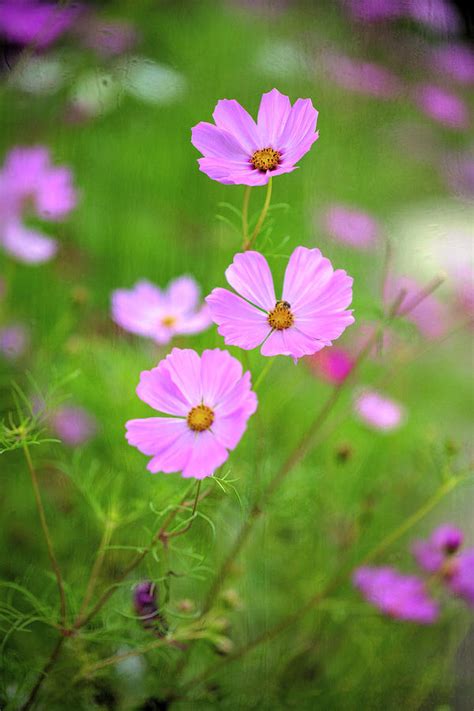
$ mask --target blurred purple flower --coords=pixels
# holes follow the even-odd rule
[[[28,332],[25,326],[18,324],[14,324],[6,327],[0,328],[0,353],[7,359],[12,361],[22,356],[26,349],[28,344]]]
[[[354,407],[356,412],[360,419],[370,427],[378,430],[388,432],[394,430],[400,426],[404,418],[404,409],[399,403],[384,396],[374,390],[365,390],[356,397]]]
[[[470,548],[462,552],[452,560],[452,568],[448,577],[448,586],[455,595],[464,599],[467,604],[474,608],[474,548]]]
[[[321,351],[311,356],[307,356],[307,361],[312,371],[327,381],[336,384],[343,382],[349,375],[354,365],[354,360],[344,349],[334,346],[330,348],[325,348]]]
[[[37,231],[31,229],[24,224],[24,220],[30,214],[44,220],[55,221],[63,219],[76,205],[76,194],[72,182],[72,175],[69,169],[52,165],[48,149],[42,146],[35,147],[18,147],[11,150],[0,172],[0,243],[9,254],[26,263],[38,263],[46,261],[55,254],[57,247],[56,242]]]
[[[450,43],[435,48],[432,53],[431,58],[431,63],[435,71],[444,75],[448,78],[458,82],[458,83],[468,85],[474,83],[474,52],[472,48],[464,44],[458,43]]]
[[[380,609],[382,613],[396,619],[415,622],[421,624],[433,624],[439,616],[439,610],[437,602],[430,598],[423,581],[415,576],[404,575],[389,567],[361,567],[356,570],[353,577],[353,584],[357,587],[368,602]]]
[[[387,279],[384,289],[384,299],[386,304],[392,304],[404,289],[405,295],[399,307],[399,313],[409,309],[406,318],[416,325],[422,336],[429,340],[434,340],[442,336],[445,330],[447,315],[445,306],[432,294],[426,296],[415,306],[423,289],[416,281],[406,276],[393,276]]]
[[[71,447],[82,445],[94,436],[97,431],[97,424],[94,418],[84,409],[76,406],[63,406],[53,412],[49,419],[51,427],[54,432],[62,442]]]
[[[456,196],[469,200],[474,200],[474,153],[467,153],[453,154],[445,157],[442,164],[441,169],[447,183],[450,188]]]
[[[402,90],[402,84],[396,75],[381,65],[370,62],[361,61],[344,55],[331,52],[322,60],[331,79],[339,86],[350,91],[383,99],[392,99],[400,95]]]
[[[109,57],[123,54],[129,51],[136,45],[138,38],[138,34],[136,29],[131,23],[121,20],[104,20],[87,14],[78,29],[82,44],[86,47],[93,50],[99,55],[103,57]]]
[[[394,19],[400,17],[403,12],[403,3],[399,0],[347,0],[345,3],[352,17],[358,21],[369,22],[374,22]]]
[[[469,123],[469,114],[467,105],[461,98],[450,92],[435,85],[427,84],[418,86],[414,94],[415,101],[421,110],[428,116],[439,123],[451,128],[460,130],[468,128]]]
[[[428,573],[436,573],[441,569],[448,558],[458,551],[463,542],[463,534],[461,530],[450,524],[443,524],[434,530],[430,537],[426,540],[415,541],[412,548],[413,554],[419,566]]]
[[[182,276],[172,281],[164,291],[147,281],[143,280],[137,283],[131,290],[119,289],[112,293],[112,317],[117,324],[126,330],[136,334],[150,338],[160,344],[167,344],[174,335],[198,333],[209,327],[211,322],[209,307],[199,302],[199,288],[195,280],[188,276]]]
[[[0,34],[7,38],[11,42],[22,45],[32,44],[34,48],[43,49],[55,42],[58,38],[71,27],[81,10],[80,4],[74,2],[65,4],[42,2],[38,0],[0,0]]]
[[[380,231],[377,221],[369,214],[358,209],[340,204],[333,204],[328,208],[323,217],[325,229],[335,240],[359,249],[367,249],[375,245]]]
[[[405,0],[402,4],[405,12],[407,16],[433,30],[442,34],[452,34],[457,32],[461,29],[460,17],[453,4],[445,0]]]
[[[215,124],[201,122],[192,128],[192,145],[204,155],[198,161],[201,170],[212,179],[224,184],[263,185],[272,177],[291,172],[297,168],[296,164],[309,150],[318,137],[316,129],[318,114],[310,99],[298,99],[292,107],[288,97],[274,89],[263,95],[260,104],[257,123],[236,100],[219,100],[213,114]]]

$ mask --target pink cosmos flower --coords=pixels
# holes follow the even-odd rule
[[[470,548],[462,552],[454,558],[452,568],[450,572],[448,585],[452,593],[459,597],[463,598],[469,606],[474,607],[474,548]]]
[[[398,97],[402,90],[402,85],[397,76],[383,66],[372,62],[364,62],[332,51],[324,58],[324,63],[332,81],[346,90],[383,99],[390,99]]]
[[[10,41],[17,44],[32,44],[35,48],[43,49],[49,46],[61,35],[70,28],[80,11],[79,3],[69,3],[63,6],[56,3],[41,2],[37,0],[0,0],[0,34],[4,36]]]
[[[115,322],[123,328],[133,333],[150,338],[160,344],[167,344],[175,334],[188,334],[197,333],[207,328],[211,323],[209,308],[199,303],[199,288],[193,277],[183,276],[172,281],[164,291],[147,281],[143,280],[139,282],[130,290],[121,289],[114,292],[112,296],[112,316]]]
[[[0,329],[0,354],[4,356],[7,359],[13,361],[22,356],[27,348],[29,339],[26,327],[21,324],[13,324]]]
[[[448,78],[458,82],[458,83],[468,85],[474,83],[474,51],[467,45],[459,43],[450,43],[435,48],[432,53],[431,60],[432,65],[436,72],[442,73]]]
[[[415,94],[415,100],[421,110],[428,116],[439,123],[453,129],[466,129],[469,124],[469,112],[466,104],[461,98],[450,92],[437,86],[426,84],[418,87]]]
[[[4,165],[0,171],[0,244],[9,254],[26,263],[38,263],[47,261],[56,253],[57,245],[54,240],[24,225],[24,219],[31,214],[44,220],[55,221],[63,219],[76,205],[76,195],[72,182],[71,172],[66,167],[56,167],[51,164],[49,152],[44,146],[14,148],[8,155]]]
[[[333,204],[328,208],[323,217],[324,225],[329,234],[335,239],[340,242],[359,249],[367,249],[375,245],[379,236],[380,228],[376,220],[369,214],[360,210],[340,204]]]
[[[334,384],[338,384],[344,381],[348,376],[354,366],[354,359],[343,349],[337,347],[333,347],[329,349],[324,349],[314,355],[307,357],[308,364],[313,371],[325,380]]]
[[[432,294],[425,297],[415,306],[411,307],[419,298],[422,288],[417,282],[406,276],[391,276],[386,282],[384,289],[384,299],[386,304],[392,304],[403,289],[406,293],[399,307],[399,313],[409,310],[405,317],[416,326],[423,337],[429,340],[434,340],[442,336],[445,330],[447,313],[444,305]]]
[[[435,573],[439,571],[448,558],[458,551],[463,542],[463,534],[461,530],[450,524],[443,524],[434,530],[428,540],[423,540],[415,541],[412,547],[413,554],[417,562],[422,569],[429,573]]]
[[[97,432],[98,427],[96,421],[87,411],[80,407],[74,406],[63,406],[53,412],[49,419],[50,425],[52,430],[62,442],[71,447],[80,446],[92,438]]]
[[[387,432],[394,430],[399,427],[403,420],[404,416],[404,410],[400,404],[382,395],[374,390],[365,390],[356,398],[355,405],[355,410],[360,419],[369,426],[375,429]]]
[[[217,287],[206,299],[211,311],[211,316],[227,345],[233,345],[249,350],[261,345],[261,352],[263,356],[287,355],[297,359],[306,355],[312,355],[326,346],[330,346],[354,320],[351,310],[346,310],[352,300],[352,278],[343,270],[334,270],[330,261],[322,256],[320,250],[297,247],[291,256],[286,269],[281,300],[276,298],[272,276],[267,260],[259,252],[249,251],[235,255],[233,262],[226,271],[226,279],[238,294]]]
[[[251,387],[250,372],[243,373],[241,364],[227,352],[217,349],[204,351],[201,357],[194,350],[174,348],[169,355],[150,371],[142,371],[137,391],[138,396],[153,408],[170,416],[130,420],[126,425],[128,442],[144,454],[152,457],[147,466],[152,473],[182,472],[182,476],[200,479],[212,475],[228,458],[229,450],[234,450],[246,430],[247,420],[257,409],[257,398]]]
[[[292,107],[288,97],[274,89],[263,95],[260,104],[257,123],[237,101],[225,99],[218,101],[213,116],[216,125],[202,121],[192,129],[192,144],[205,156],[198,160],[200,170],[213,179],[224,184],[265,185],[271,177],[294,171],[296,164],[309,150],[318,137],[316,126],[318,114],[310,99],[298,99]]]
[[[415,576],[404,575],[389,567],[360,567],[354,572],[353,583],[360,591],[366,600],[381,610],[384,614],[396,619],[415,622],[421,624],[431,624],[438,618],[439,610],[437,602],[430,598],[423,581]]]

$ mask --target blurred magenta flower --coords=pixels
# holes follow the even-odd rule
[[[151,407],[170,416],[130,420],[126,424],[128,442],[144,454],[152,457],[146,468],[153,473],[182,472],[182,476],[200,479],[211,475],[228,459],[228,450],[235,449],[246,429],[248,419],[257,409],[257,397],[251,389],[251,377],[249,371],[243,374],[241,364],[227,352],[217,349],[204,351],[201,357],[194,350],[174,348],[169,355],[150,371],[142,371],[137,391],[138,396]]]
[[[387,279],[384,288],[384,300],[387,305],[392,304],[403,289],[405,295],[399,307],[399,313],[408,310],[406,318],[416,326],[423,337],[429,340],[434,340],[442,336],[445,330],[447,314],[444,305],[432,294],[426,296],[415,306],[423,289],[417,282],[406,276],[392,276]]]
[[[401,424],[404,418],[404,409],[399,403],[384,396],[374,390],[365,390],[355,398],[355,410],[360,419],[370,427],[379,430],[388,432],[397,429]]]
[[[455,595],[464,599],[467,604],[474,608],[474,548],[470,548],[462,552],[452,560],[452,565],[450,573],[449,571],[448,586]]]
[[[461,26],[459,15],[454,5],[446,0],[409,0],[404,2],[402,0],[401,4],[406,15],[412,19],[436,32],[447,35],[455,33],[460,30]],[[401,0],[394,0],[398,2]]]
[[[25,326],[21,324],[13,324],[0,329],[0,354],[4,356],[7,359],[13,361],[22,356],[27,347],[29,338],[28,336],[28,332]]]
[[[416,103],[423,112],[428,116],[439,123],[453,129],[466,129],[469,124],[469,114],[467,106],[463,99],[448,91],[435,85],[427,84],[418,86],[414,95]]]
[[[49,422],[52,430],[62,442],[69,446],[73,447],[81,445],[91,439],[97,433],[97,424],[94,418],[84,409],[76,406],[62,406],[53,412],[49,418]]]
[[[364,249],[368,249],[376,244],[380,232],[380,228],[376,220],[368,213],[355,208],[340,204],[332,204],[326,211],[323,217],[324,226],[328,233],[336,240],[355,248]]]
[[[399,0],[349,0],[343,4],[349,11],[353,18],[359,21],[368,22],[374,22],[394,19],[400,17],[403,11],[402,2]]]
[[[439,571],[448,558],[458,551],[463,542],[463,534],[460,529],[450,524],[443,524],[434,530],[429,539],[423,540],[415,541],[412,547],[413,554],[419,566],[428,573],[435,573]]]
[[[313,372],[327,381],[336,384],[343,382],[348,376],[354,366],[354,360],[351,355],[341,348],[335,346],[328,349],[324,349],[317,353],[311,356],[307,356],[307,361],[310,367]]]
[[[396,619],[424,624],[431,624],[435,622],[439,614],[438,603],[429,596],[424,581],[415,576],[404,575],[389,567],[360,567],[354,573],[353,582],[368,602],[380,609],[382,613]]]
[[[263,95],[260,104],[257,123],[237,101],[225,99],[218,101],[213,116],[216,125],[202,121],[192,128],[192,144],[205,156],[198,160],[200,170],[213,179],[225,184],[240,184],[252,186],[266,184],[271,177],[296,170],[296,164],[309,150],[318,137],[316,126],[318,114],[310,99],[298,99],[292,107],[288,97],[274,89]]]
[[[38,0],[0,0],[0,34],[7,38],[10,42],[23,45],[31,44],[34,48],[43,49],[55,42],[58,38],[71,27],[81,10],[79,3],[71,2],[64,4],[42,2]]]
[[[227,281],[238,294],[222,288],[216,288],[206,299],[211,311],[211,315],[227,345],[233,345],[249,350],[261,345],[261,352],[263,356],[288,355],[296,359],[306,355],[312,355],[326,346],[330,346],[354,320],[351,310],[346,310],[352,300],[352,278],[343,270],[334,270],[330,261],[322,256],[320,250],[297,247],[292,254],[286,269],[281,300],[276,298],[272,275],[267,261],[263,255],[254,251],[237,254],[225,273]]]
[[[154,631],[158,636],[162,636],[167,633],[168,626],[165,621],[158,608],[157,595],[157,586],[151,581],[143,581],[135,586],[133,593],[133,603],[136,614],[145,629]]]
[[[56,253],[57,245],[54,240],[26,226],[24,221],[30,214],[43,220],[54,221],[63,219],[75,206],[77,197],[72,182],[72,175],[69,169],[62,166],[58,167],[52,165],[48,149],[42,146],[18,147],[11,150],[0,172],[0,243],[9,254],[26,263],[39,263],[49,260]]]
[[[435,71],[444,75],[448,78],[462,84],[468,85],[474,83],[474,50],[466,44],[454,43],[445,44],[434,48],[431,57],[431,63]]]
[[[166,289],[162,290],[148,281],[143,280],[139,282],[130,290],[120,289],[112,293],[112,316],[114,321],[124,329],[136,334],[150,338],[160,344],[167,344],[175,334],[190,334],[200,332],[208,328],[211,323],[210,313],[207,305],[199,303],[199,288],[195,280],[187,275],[171,281]]]
[[[323,61],[331,80],[346,90],[383,99],[390,99],[398,97],[402,90],[402,85],[397,76],[383,66],[372,62],[361,61],[338,53],[329,52]]]
[[[137,42],[138,38],[138,34],[136,29],[130,22],[115,19],[105,20],[90,14],[86,14],[82,21],[76,29],[84,46],[95,51],[99,55],[103,57],[109,57],[123,54],[131,50]]]

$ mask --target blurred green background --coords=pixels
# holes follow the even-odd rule
[[[183,80],[175,99],[153,104],[118,90],[108,110],[86,120],[68,120],[68,106],[76,78],[90,71],[114,76],[114,68],[65,38],[54,51],[71,69],[63,86],[55,94],[31,95],[9,82],[6,71],[0,89],[0,156],[16,145],[48,145],[56,163],[70,165],[80,192],[80,203],[67,222],[46,227],[61,242],[58,257],[46,266],[29,267],[0,256],[7,293],[1,305],[3,319],[25,322],[32,333],[28,352],[15,363],[0,361],[0,409],[4,418],[13,408],[12,379],[32,398],[31,378],[45,394],[54,388],[95,415],[100,427],[96,438],[74,451],[58,443],[32,448],[57,555],[66,580],[69,606],[77,612],[106,518],[113,511],[117,524],[100,587],[111,584],[131,552],[122,546],[143,546],[156,526],[156,512],[181,498],[188,484],[177,475],[149,475],[144,457],[125,443],[124,422],[153,413],[134,394],[141,370],[152,368],[167,351],[115,328],[110,317],[110,292],[145,277],[161,286],[180,274],[193,274],[205,294],[225,284],[224,271],[240,247],[239,236],[218,215],[236,220],[220,201],[241,207],[243,187],[216,184],[198,170],[189,128],[210,117],[218,98],[235,98],[255,116],[261,94],[275,86],[292,99],[310,96],[319,111],[320,138],[295,172],[275,179],[273,203],[289,205],[273,212],[269,262],[281,277],[286,259],[296,245],[318,246],[335,264],[353,274],[355,322],[341,342],[354,345],[361,324],[378,318],[385,245],[364,253],[338,244],[323,230],[317,217],[330,202],[341,201],[367,210],[380,220],[396,254],[415,267],[420,254],[396,229],[397,216],[409,207],[453,200],[433,162],[469,145],[469,135],[435,125],[414,106],[409,88],[428,74],[421,64],[393,67],[406,87],[400,98],[385,101],[336,86],[321,58],[330,49],[388,64],[396,59],[376,30],[351,24],[337,3],[247,3],[207,1],[195,2],[114,2],[98,8],[103,16],[134,23],[141,38],[132,52],[172,68]],[[455,653],[471,624],[462,604],[451,603],[433,628],[422,628],[385,619],[363,601],[347,580],[325,601],[275,639],[221,668],[210,681],[170,704],[163,700],[176,685],[175,667],[182,653],[177,649],[158,650],[105,669],[73,686],[69,682],[83,665],[147,643],[151,635],[132,618],[131,591],[137,579],[160,579],[169,568],[170,595],[165,607],[171,626],[183,624],[180,601],[190,599],[197,610],[213,575],[262,486],[297,443],[332,387],[316,379],[305,366],[280,356],[259,393],[260,410],[221,474],[232,484],[214,484],[189,535],[179,539],[167,562],[159,550],[127,579],[91,627],[70,641],[45,688],[38,708],[309,709],[447,709],[473,692],[464,688]],[[292,473],[253,532],[225,587],[236,591],[242,603],[234,610],[216,608],[231,624],[227,637],[237,649],[301,606],[343,566],[354,563],[430,498],[448,473],[465,469],[469,460],[472,402],[470,334],[465,330],[413,357],[426,346],[413,327],[399,324],[402,357],[414,358],[383,386],[387,394],[403,403],[409,415],[405,426],[388,436],[369,430],[351,415],[352,390],[343,397],[324,441]],[[1,578],[29,590],[54,618],[56,598],[24,458],[19,450],[1,456]],[[20,630],[6,620],[1,657],[0,707],[19,708],[54,643],[55,630],[34,620]],[[472,485],[459,488],[387,552],[381,562],[413,570],[408,543],[445,519],[463,525],[474,541]],[[183,679],[225,658],[206,640],[194,644]],[[439,40],[424,29],[409,24],[389,29],[389,39],[403,49],[411,36],[427,47]],[[3,585],[0,598],[27,618],[36,607],[21,591]],[[173,343],[198,349],[224,346],[215,328]],[[427,133],[430,157],[408,150],[401,140],[413,126]],[[359,382],[367,384],[382,376],[397,353],[364,364]],[[248,355],[254,381],[265,364],[257,350]],[[252,191],[252,211],[262,206],[263,188]],[[346,444],[351,454],[346,460],[337,453]]]

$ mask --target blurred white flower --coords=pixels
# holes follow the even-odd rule
[[[40,95],[48,95],[57,92],[71,77],[72,71],[62,56],[53,54],[46,55],[33,55],[19,62],[11,76],[11,84],[17,88],[25,92]]]
[[[303,52],[295,45],[289,42],[277,42],[273,41],[263,46],[258,53],[255,61],[257,70],[270,76],[279,77],[289,77],[301,74],[302,70],[308,70],[308,60]]]
[[[117,107],[120,102],[120,85],[114,76],[108,73],[91,72],[81,76],[75,85],[72,92],[71,99],[71,103],[72,109],[77,111],[84,116],[99,116],[104,114]]]
[[[158,63],[146,58],[136,56],[121,60],[117,66],[117,78],[122,88],[135,97],[145,102],[155,104],[168,104],[179,100],[185,92],[186,82],[182,74],[171,67]]]

